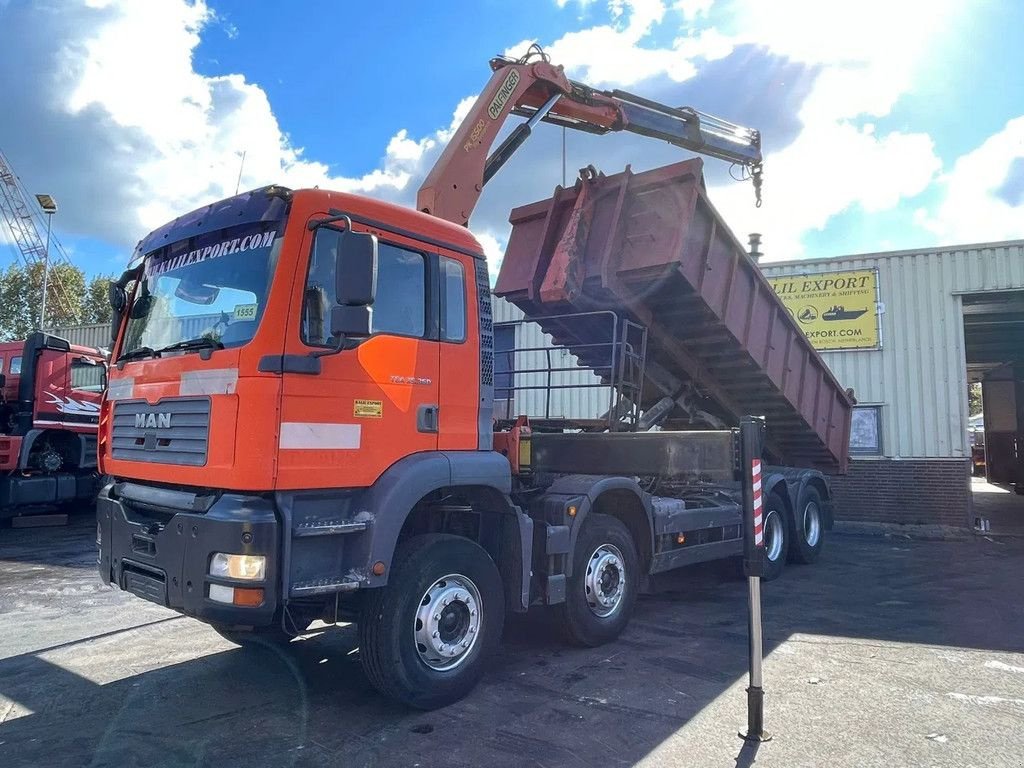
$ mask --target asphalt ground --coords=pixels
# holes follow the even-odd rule
[[[484,681],[467,699],[439,712],[414,712],[385,700],[370,687],[360,670],[354,628],[338,627],[291,643],[286,651],[237,649],[200,623],[103,586],[95,573],[94,520],[82,515],[65,528],[0,530],[0,766],[544,766],[1024,766],[1024,539],[925,541],[897,537],[833,535],[819,564],[789,567],[781,580],[764,586],[766,725],[775,738],[756,749],[736,737],[745,723],[746,647],[746,584],[720,565],[683,569],[659,581],[656,593],[642,597],[631,625],[619,641],[596,650],[566,647],[544,612],[512,623]]]

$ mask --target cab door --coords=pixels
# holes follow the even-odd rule
[[[278,487],[282,489],[364,487],[373,483],[388,467],[407,455],[438,449],[438,347],[435,316],[429,311],[432,281],[429,255],[410,240],[379,235],[377,293],[372,309],[371,336],[351,348],[335,351],[330,332],[330,314],[335,302],[335,264],[342,233],[324,226],[307,233],[295,293],[299,311],[292,311],[285,347],[279,441]]]
[[[440,402],[440,428],[439,447],[443,450],[477,450],[480,446],[480,410],[489,403],[482,403],[480,397],[480,359],[478,326],[468,320],[476,314],[469,312],[469,307],[479,305],[476,297],[470,298],[471,282],[466,277],[474,275],[476,266],[472,257],[453,253],[443,254],[438,255],[439,299],[440,378],[439,390]],[[486,423],[488,440],[491,414],[488,409]]]

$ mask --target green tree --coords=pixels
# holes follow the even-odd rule
[[[43,278],[42,264],[35,264],[25,267],[18,264],[13,264],[0,273],[0,337],[6,340],[21,339],[39,326]],[[47,288],[46,327],[50,328],[76,324],[82,316],[82,298],[85,293],[85,280],[81,269],[69,264],[51,265]]]
[[[982,388],[980,383],[973,383],[969,385],[968,393],[969,407],[969,415],[974,416],[982,413],[983,408],[982,397]]]
[[[112,309],[109,304],[108,291],[109,284],[113,279],[113,275],[100,275],[92,278],[89,282],[82,303],[82,315],[81,322],[90,324],[97,323],[109,323],[112,318]]]

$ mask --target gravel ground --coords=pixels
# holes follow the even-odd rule
[[[655,593],[643,597],[630,627],[619,641],[595,650],[565,647],[544,612],[513,622],[484,682],[464,701],[432,714],[409,711],[378,696],[361,674],[353,628],[332,629],[294,642],[283,652],[267,648],[239,650],[199,623],[103,586],[95,572],[94,521],[83,515],[64,528],[0,530],[0,766],[540,766],[1019,766],[1024,765],[1024,539],[917,540],[891,536],[834,535],[817,566],[790,566],[781,580],[764,586],[766,725],[775,738],[755,751],[736,737],[745,722],[746,587],[720,566],[688,568],[658,581]]]

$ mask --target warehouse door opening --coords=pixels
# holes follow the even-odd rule
[[[975,526],[993,533],[1024,533],[1024,290],[963,295],[964,332],[968,382],[981,386],[982,414],[973,416],[969,428],[975,472],[972,481]]]

